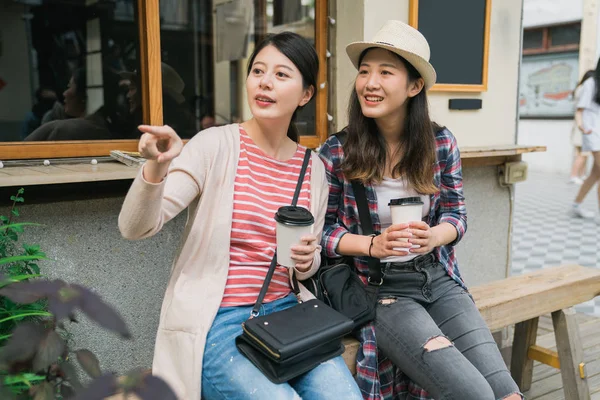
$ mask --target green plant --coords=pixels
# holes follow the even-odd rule
[[[42,252],[39,245],[32,245],[22,242],[22,250],[18,247],[20,236],[26,226],[34,226],[40,224],[24,223],[15,223],[14,219],[20,216],[17,205],[24,202],[23,194],[25,189],[20,188],[15,196],[11,196],[12,204],[8,216],[0,215],[0,272],[16,282],[40,276],[38,261],[47,259],[46,254]],[[19,321],[29,320],[49,316],[45,302],[41,301],[26,305],[17,304],[5,298],[0,298],[0,346],[9,337],[9,333]]]
[[[95,293],[80,285],[67,283],[61,280],[41,280],[37,261],[48,259],[37,245],[22,244],[23,251],[18,250],[19,237],[25,226],[38,224],[13,222],[13,217],[20,216],[16,204],[24,202],[22,189],[12,198],[13,204],[8,217],[0,215],[0,399],[68,400],[101,400],[118,392],[136,395],[144,400],[176,400],[175,395],[166,383],[159,378],[134,370],[121,379],[112,374],[102,374],[97,357],[87,349],[71,350],[64,321],[77,322],[75,312],[80,311],[102,327],[120,334],[124,338],[130,338],[129,330],[120,316]],[[76,359],[84,371],[93,379],[86,387],[80,382],[71,359]]]

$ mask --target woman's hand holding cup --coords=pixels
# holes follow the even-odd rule
[[[302,236],[301,240],[301,244],[295,245],[291,247],[291,251],[290,258],[296,263],[295,268],[301,272],[307,272],[311,268],[314,258],[315,251],[317,250],[317,240],[316,235],[308,235]]]
[[[370,253],[372,257],[380,259],[392,256],[405,256],[409,254],[409,251],[412,245],[408,240],[412,237],[412,233],[409,230],[409,223],[398,224],[392,225],[386,229],[379,235],[373,238],[373,244],[370,250]]]

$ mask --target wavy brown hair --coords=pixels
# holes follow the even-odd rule
[[[399,148],[396,153],[391,155],[392,160],[400,154],[400,160],[392,169],[392,178],[402,178],[420,194],[432,194],[439,190],[434,183],[434,167],[436,160],[436,144],[435,133],[443,128],[430,120],[426,92],[424,88],[414,97],[407,99],[407,110],[404,128]],[[353,88],[348,105],[349,123],[345,129],[347,136],[344,146],[344,160],[341,166],[344,175],[351,180],[358,180],[365,184],[370,183],[380,183],[383,179],[388,158],[388,145],[380,133],[374,119],[363,116],[359,100],[355,88]],[[393,53],[401,60],[408,72],[408,82],[412,83],[421,77],[417,70],[402,57]],[[366,49],[359,59],[359,66],[366,53],[371,49]]]

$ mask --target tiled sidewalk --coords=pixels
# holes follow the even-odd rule
[[[580,186],[567,183],[568,176],[539,173],[529,174],[527,181],[516,185],[513,227],[512,258],[512,274],[519,274],[536,270],[545,267],[571,263],[600,268],[600,219],[598,215],[598,203],[595,187],[588,195],[582,207],[597,214],[591,221],[575,218],[569,214],[570,207]],[[594,300],[576,307],[577,311],[600,317],[600,296]]]

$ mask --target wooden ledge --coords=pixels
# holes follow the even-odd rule
[[[6,166],[0,170],[0,187],[21,186],[84,182],[105,181],[129,179],[135,178],[137,171],[137,167],[130,167],[115,161],[99,161],[97,165],[90,165],[91,158],[83,163],[65,163],[60,160],[51,160],[51,166],[44,166],[41,160],[23,161],[29,165],[17,166]],[[504,145],[500,146],[474,147],[461,147],[461,157],[463,166],[467,167],[488,166],[500,165],[506,162],[521,160],[521,154],[546,151],[546,146],[533,146]]]
[[[52,184],[86,182],[120,180],[125,179],[133,179],[137,175],[138,167],[130,167],[116,161],[100,162],[95,166],[90,163],[70,164],[62,164],[58,161],[53,160],[51,165],[45,167],[40,161],[36,164],[32,163],[26,166],[6,166],[0,170],[0,187],[41,185]]]
[[[546,152],[546,146],[534,146],[512,145],[495,145],[497,146],[473,147],[469,146],[460,148],[462,165],[468,167],[501,165],[507,162],[522,160],[521,159],[522,154],[537,152]]]

